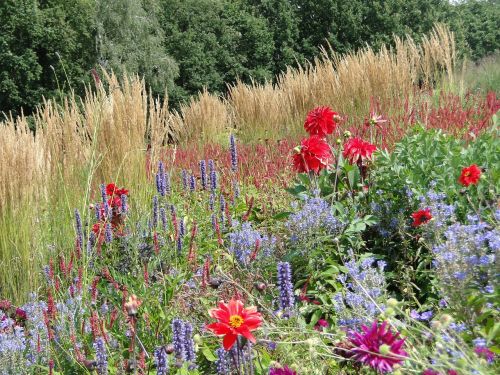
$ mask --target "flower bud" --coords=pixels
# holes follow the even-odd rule
[[[453,320],[453,318],[448,314],[444,314],[440,317],[440,321],[445,327],[449,325]]]
[[[267,287],[267,285],[265,283],[261,282],[256,282],[255,281],[254,286],[259,292],[263,292]]]
[[[196,334],[193,336],[193,340],[196,344],[201,345],[202,345],[203,341],[201,336],[199,334]]]
[[[347,131],[344,131],[343,136],[345,139],[346,137],[346,139],[351,137],[352,135],[350,131],[346,130]]]
[[[175,349],[173,345],[174,344],[170,344],[166,346],[165,347],[165,352],[168,354],[170,354],[174,353]]]
[[[387,305],[390,307],[394,308],[398,306],[399,302],[397,299],[393,298],[389,298],[387,301]]]
[[[393,316],[395,313],[394,309],[391,307],[387,307],[384,312],[384,315],[387,317]]]
[[[139,307],[142,303],[137,297],[136,295],[131,295],[127,303],[125,303],[125,308],[129,316],[133,316],[137,315],[138,309]]]
[[[382,344],[379,348],[379,352],[383,355],[386,355],[390,353],[391,349],[391,347],[390,346],[386,344]]]
[[[336,144],[340,145],[342,142],[343,141],[339,138],[336,139]]]
[[[430,325],[432,329],[439,330],[442,328],[442,325],[440,321],[438,321],[434,320],[430,322]]]

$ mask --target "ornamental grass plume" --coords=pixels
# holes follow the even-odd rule
[[[402,349],[405,339],[399,339],[400,334],[398,332],[394,334],[388,326],[386,321],[379,325],[377,321],[374,321],[371,327],[362,326],[362,332],[351,332],[349,340],[353,346],[350,350],[353,359],[371,367],[381,373],[391,372],[396,364],[401,364],[404,358],[408,354]]]
[[[481,170],[476,164],[472,164],[471,166],[463,168],[461,172],[461,174],[458,180],[460,184],[461,184],[466,187],[477,184],[478,183],[481,176]]]
[[[330,134],[332,134],[335,129],[337,125],[336,118],[338,117],[338,113],[333,111],[329,107],[325,106],[321,106],[315,108],[308,113],[305,121],[304,126],[305,130],[311,135],[317,135],[321,137],[325,137]]]
[[[253,343],[257,341],[251,332],[259,328],[262,323],[262,318],[256,307],[253,306],[245,308],[242,301],[232,298],[229,303],[220,302],[218,308],[209,310],[209,315],[219,321],[205,326],[216,335],[223,336],[223,346],[226,351],[230,350],[241,335]]]
[[[307,173],[312,172],[319,173],[321,170],[326,168],[331,163],[333,158],[330,147],[326,141],[321,137],[317,135],[312,135],[312,136],[301,141],[301,145],[296,148],[296,152],[293,156],[293,164],[295,169],[300,173]]]
[[[371,160],[373,154],[376,150],[376,146],[359,138],[355,137],[350,139],[344,144],[343,157],[348,160],[352,165],[361,163],[366,160]]]

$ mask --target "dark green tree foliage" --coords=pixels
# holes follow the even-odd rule
[[[138,74],[144,78],[147,84],[156,95],[164,93],[166,87],[170,92],[174,87],[174,80],[178,74],[178,67],[174,60],[165,53],[164,42],[164,34],[157,20],[157,14],[158,10],[154,1],[120,0],[97,0],[97,39],[98,61],[105,69],[112,70],[121,77],[126,72],[130,74]]]
[[[33,2],[29,0],[18,1],[12,0],[5,0],[0,5],[0,51],[0,109],[5,110],[19,108],[24,105],[31,109],[40,100],[41,88],[38,83],[42,68],[38,62],[38,58],[35,49],[38,42],[38,35],[40,31],[40,26],[37,21],[38,17],[37,8]]]
[[[94,24],[92,14],[94,8],[91,0],[77,0],[70,2],[59,0],[36,1],[32,0],[5,0],[0,3],[0,71],[0,111],[12,111],[17,114],[22,106],[27,114],[42,100],[42,96],[51,97],[72,87],[83,88],[83,82],[89,82],[90,76],[88,72],[94,61],[93,32]]]
[[[180,74],[176,82],[178,88],[176,100],[184,99],[206,87],[209,91],[224,92],[226,88],[226,83],[234,82],[238,78],[248,81],[252,77],[258,81],[271,78],[272,74],[273,38],[268,28],[266,19],[253,14],[246,10],[240,2],[212,0],[162,0],[163,12],[161,22],[162,27],[166,35],[166,50],[178,62],[180,69]]]
[[[394,35],[409,34],[417,40],[432,29],[435,22],[446,22],[455,33],[459,53],[477,59],[497,51],[500,43],[500,5],[498,0],[469,0],[452,2],[445,0],[121,0],[0,0],[0,111],[7,111],[31,113],[43,97],[61,98],[72,89],[82,95],[85,84],[91,82],[90,70],[101,65],[121,75],[124,71],[141,75],[155,94],[162,94],[167,87],[170,102],[174,107],[205,87],[212,92],[225,93],[227,84],[240,79],[248,83],[252,78],[259,82],[273,78],[288,66],[314,59],[323,47],[330,45],[335,51],[343,53],[369,45],[377,49],[384,43],[392,43]]]
[[[455,6],[453,19],[457,25],[455,28],[459,35],[459,37],[464,39],[465,47],[465,53],[470,55],[472,59],[476,60],[487,55],[500,50],[500,0],[471,0]]]

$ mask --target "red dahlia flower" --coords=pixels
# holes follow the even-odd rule
[[[293,161],[294,167],[299,173],[313,171],[317,173],[321,170],[327,167],[332,160],[332,155],[330,147],[324,139],[316,135],[314,135],[309,138],[302,140],[301,145],[297,148],[298,152],[293,157]]]
[[[332,134],[336,127],[336,118],[338,115],[338,113],[333,111],[327,106],[322,106],[314,109],[310,111],[307,115],[304,125],[305,130],[311,135],[317,135],[321,137],[324,137],[329,134]]]
[[[412,215],[413,221],[412,225],[413,227],[417,227],[421,225],[426,223],[432,219],[432,215],[430,210],[431,209],[428,208],[414,212]]]
[[[352,354],[352,358],[371,367],[377,371],[382,373],[392,371],[394,365],[401,363],[407,354],[402,348],[404,344],[404,339],[399,339],[399,333],[393,334],[390,329],[387,329],[387,322],[385,321],[380,325],[375,321],[370,328],[366,326],[362,326],[362,333],[358,332],[351,332],[350,343],[354,346],[350,351]]]
[[[240,300],[235,299],[231,299],[229,303],[220,302],[218,308],[209,310],[209,315],[219,321],[205,326],[215,334],[219,336],[224,336],[223,341],[223,346],[225,350],[229,350],[234,344],[240,335],[255,343],[256,341],[251,332],[259,328],[262,323],[261,315],[254,306],[246,308]]]
[[[480,178],[481,174],[481,170],[476,164],[472,164],[471,166],[463,168],[460,176],[458,180],[460,184],[461,184],[467,187],[472,184],[477,184]]]
[[[344,158],[348,159],[351,164],[356,164],[361,162],[367,159],[371,159],[374,151],[376,151],[376,146],[359,138],[351,138],[344,144],[344,148],[343,153]]]

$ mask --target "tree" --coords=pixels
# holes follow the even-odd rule
[[[105,69],[112,70],[120,76],[125,72],[142,76],[155,94],[163,94],[166,87],[169,92],[174,89],[174,80],[178,75],[178,64],[165,51],[164,45],[165,41],[163,31],[158,22],[157,16],[158,6],[155,1],[149,0],[142,3],[136,0],[97,0],[97,16],[96,20],[98,61]]]

